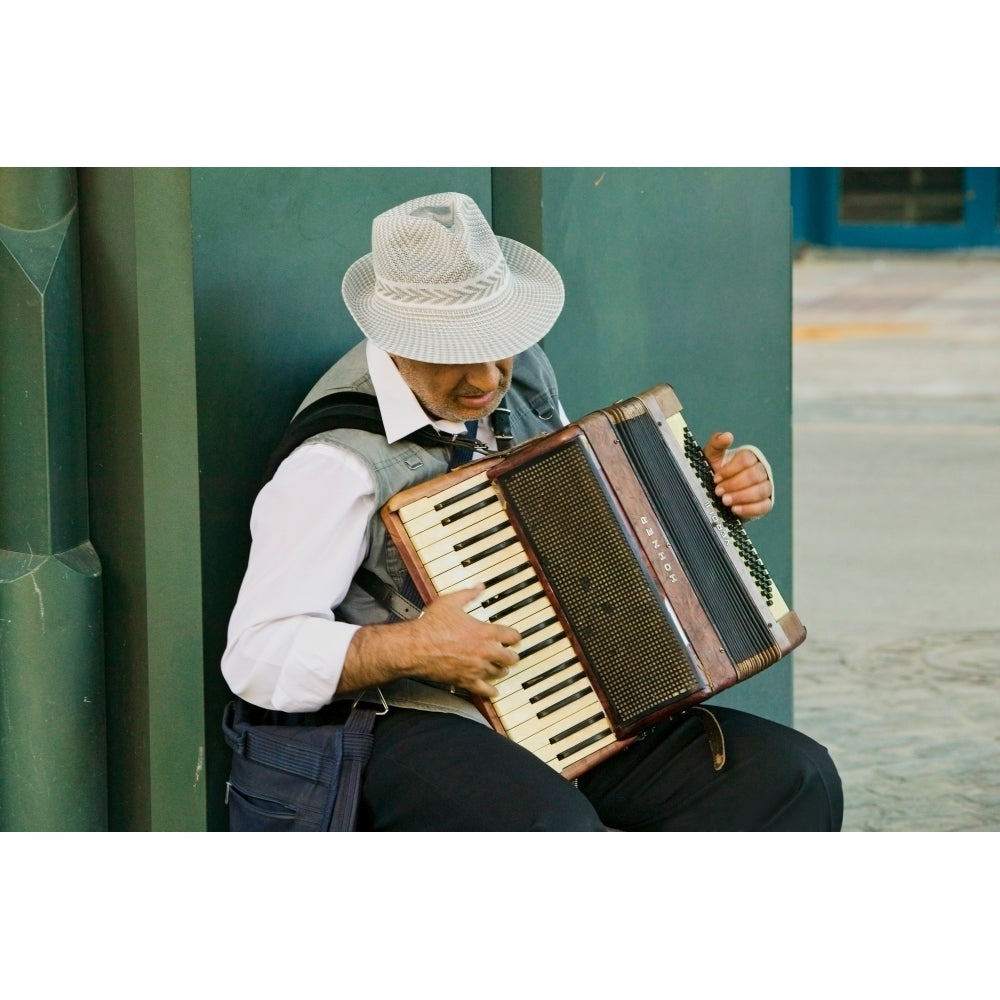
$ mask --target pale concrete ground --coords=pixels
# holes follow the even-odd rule
[[[1000,485],[1000,255],[810,251],[795,263],[793,284],[794,502],[794,604],[810,635],[795,657],[795,724],[829,746],[844,779],[846,831],[1000,831],[1000,514],[996,503]]]

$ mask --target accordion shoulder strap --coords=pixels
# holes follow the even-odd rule
[[[319,398],[295,415],[269,458],[265,470],[264,483],[270,481],[281,462],[299,446],[311,437],[330,430],[343,429],[357,429],[384,436],[385,432],[382,417],[374,397],[369,394],[352,391],[339,391]]]
[[[267,461],[262,485],[271,480],[280,464],[301,444],[313,436],[330,430],[353,429],[386,436],[382,416],[374,397],[366,393],[349,390],[340,390],[319,398],[295,415]],[[425,447],[475,448],[480,445],[475,439],[444,434],[430,427],[425,427],[406,436],[407,440]]]

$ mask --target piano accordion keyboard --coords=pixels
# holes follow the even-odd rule
[[[521,632],[521,641],[513,647],[521,659],[496,686],[499,692],[492,705],[508,736],[560,772],[580,759],[616,741],[603,706],[576,657],[573,647],[485,473],[470,477],[437,494],[401,507],[398,514],[411,544],[437,594],[446,594],[482,582],[486,588],[467,612],[479,620],[506,625]]]

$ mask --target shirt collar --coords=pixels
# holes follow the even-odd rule
[[[393,443],[426,426],[431,426],[449,434],[466,434],[465,423],[445,420],[435,420],[428,415],[399,372],[389,354],[376,346],[369,340],[366,345],[368,366],[385,429],[388,442]]]

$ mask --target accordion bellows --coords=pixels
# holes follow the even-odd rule
[[[510,450],[470,464],[394,496],[381,513],[424,601],[481,581],[487,587],[469,613],[519,630],[519,662],[498,685],[499,697],[475,702],[494,728],[525,747],[570,779],[627,745],[644,728],[695,705],[776,663],[804,640],[806,632],[796,614],[787,607],[740,520],[715,497],[711,469],[680,412],[681,405],[670,385],[661,385]]]

